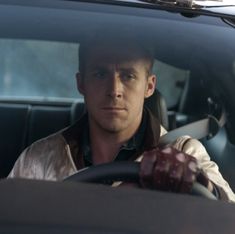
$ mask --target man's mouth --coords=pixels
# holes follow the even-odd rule
[[[113,113],[117,112],[121,112],[127,110],[125,108],[121,107],[104,107],[101,109],[107,112],[113,112]]]
[[[123,110],[126,108],[118,107],[104,107],[101,109],[108,110]]]

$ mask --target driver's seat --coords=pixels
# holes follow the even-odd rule
[[[169,129],[168,114],[166,102],[164,98],[161,94],[156,88],[155,90],[152,96],[151,96],[145,100],[144,106],[148,107],[152,112],[158,119],[165,129]]]

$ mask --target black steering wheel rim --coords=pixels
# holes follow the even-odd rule
[[[139,162],[113,162],[111,163],[102,164],[94,166],[93,166],[79,170],[78,172],[64,179],[64,181],[84,182],[93,183],[101,183],[108,184],[111,182],[117,181],[134,182],[139,182],[139,178],[140,164]],[[196,182],[193,185],[191,194],[194,195],[203,197],[214,200],[218,199],[206,188],[202,185]]]

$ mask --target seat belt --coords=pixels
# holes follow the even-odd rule
[[[224,107],[222,110],[221,116],[219,120],[215,117],[212,115],[208,115],[208,117],[191,123],[175,129],[170,131],[161,137],[159,141],[159,146],[165,146],[173,142],[178,138],[185,135],[188,135],[193,138],[197,139],[201,139],[205,137],[207,137],[207,139],[210,139],[216,135],[220,129],[221,128],[225,125],[226,121],[226,113]]]

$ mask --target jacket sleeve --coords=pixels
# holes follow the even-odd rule
[[[203,170],[207,175],[210,181],[214,184],[216,188],[219,192],[221,200],[227,200],[225,201],[235,202],[235,195],[229,185],[222,176],[216,163],[210,160],[210,158],[204,146],[198,140],[190,138],[189,136],[184,136],[179,138],[174,142],[173,147],[174,147],[196,158],[198,162],[199,168]]]

